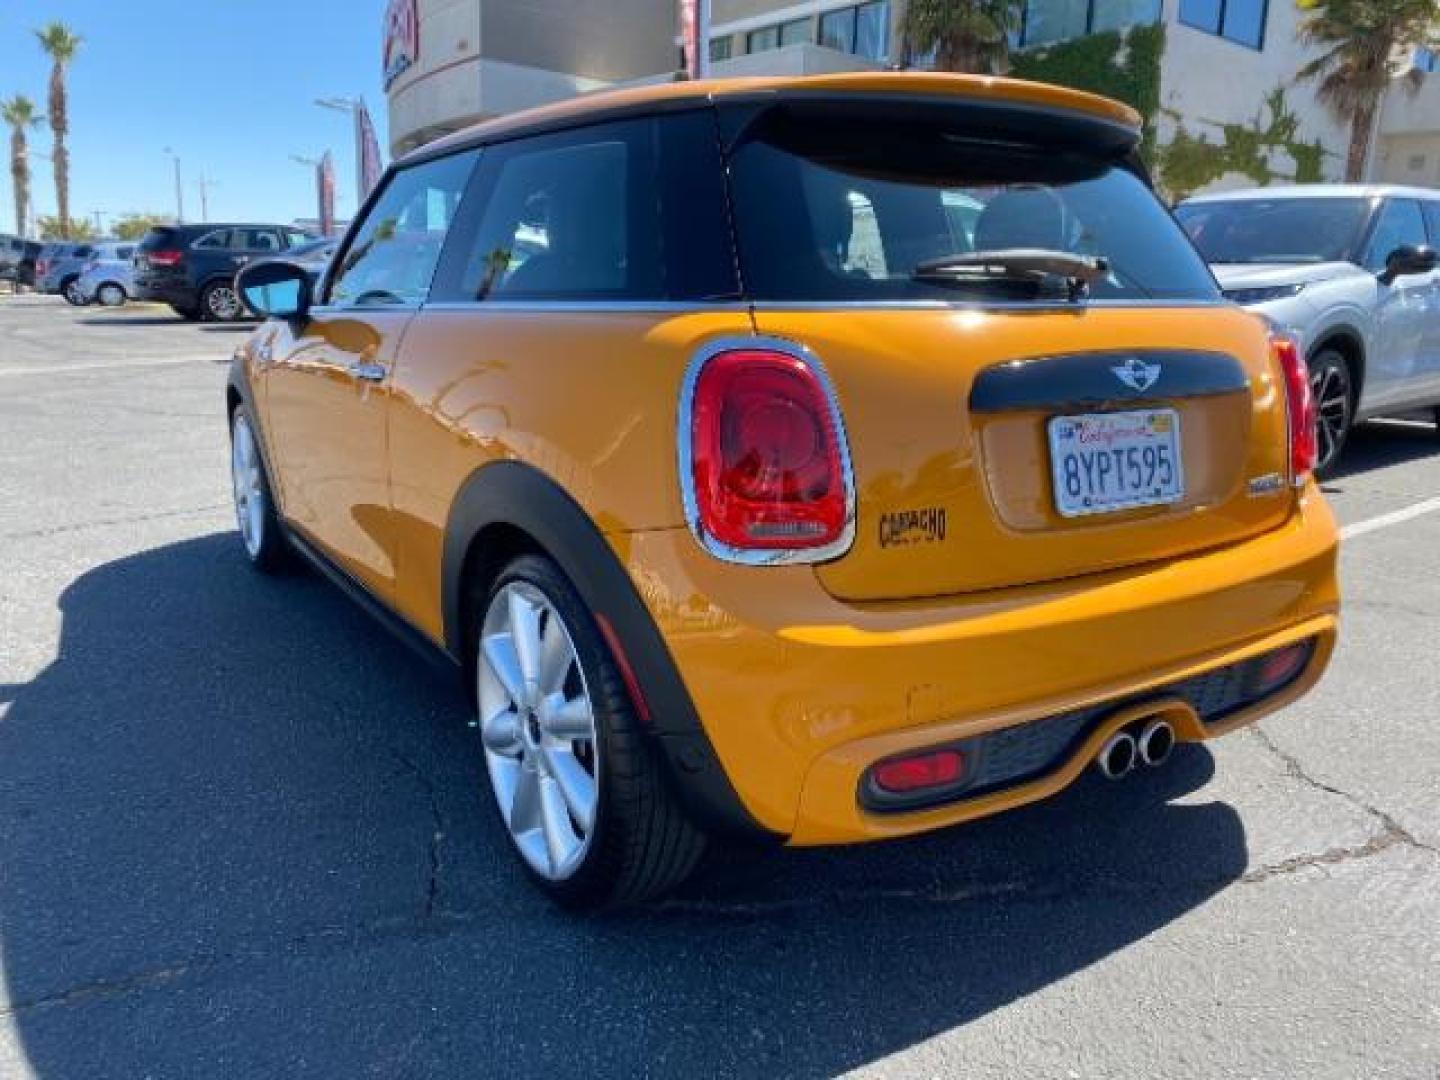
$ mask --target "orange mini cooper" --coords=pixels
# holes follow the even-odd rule
[[[1306,372],[1293,344],[1221,297],[1206,267],[1150,188],[1137,154],[1140,120],[1128,107],[1085,94],[1003,79],[924,74],[679,83],[601,94],[493,121],[422,148],[389,169],[313,292],[304,267],[269,261],[241,275],[245,301],[269,319],[237,353],[228,389],[235,500],[245,552],[263,570],[301,552],[405,636],[442,655],[465,677],[499,818],[529,876],[561,903],[582,908],[653,896],[686,876],[712,835],[760,836],[799,846],[869,841],[948,826],[1047,797],[1095,763],[1111,778],[1164,760],[1175,743],[1210,740],[1296,699],[1319,679],[1335,644],[1337,527],[1310,474],[1317,449]]]

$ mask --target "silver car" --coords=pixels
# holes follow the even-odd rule
[[[111,307],[123,305],[135,293],[133,260],[137,241],[122,242],[105,242],[95,245],[95,254],[84,266],[75,289],[84,304],[97,303]]]
[[[76,288],[81,273],[85,265],[93,256],[96,248],[94,243],[76,243],[56,242],[45,245],[37,262],[36,279],[37,291],[47,294],[59,294],[72,304],[79,305],[83,302]]]
[[[1263,314],[1300,337],[1320,412],[1320,471],[1337,461],[1352,425],[1368,418],[1440,406],[1440,261],[1434,247],[1440,243],[1440,191],[1380,185],[1319,185],[1264,188],[1195,197],[1177,206],[1176,215],[1210,265],[1227,298]]]

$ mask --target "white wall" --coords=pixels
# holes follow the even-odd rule
[[[1219,123],[1252,124],[1259,116],[1262,127],[1270,120],[1264,99],[1280,82],[1287,84],[1287,104],[1301,122],[1296,140],[1307,143],[1319,137],[1328,152],[1322,167],[1327,180],[1342,178],[1349,133],[1316,101],[1314,83],[1293,84],[1295,74],[1314,54],[1297,38],[1301,13],[1292,0],[1270,0],[1263,53],[1179,23],[1179,0],[1164,0],[1168,42],[1162,68],[1161,109],[1178,113],[1191,135],[1205,134],[1211,142],[1224,142]],[[1253,186],[1253,179],[1230,174],[1211,186],[1210,190]],[[1284,152],[1272,156],[1270,169],[1284,177],[1293,173],[1294,164]],[[1176,127],[1174,119],[1162,113],[1159,123],[1160,143],[1169,143]]]

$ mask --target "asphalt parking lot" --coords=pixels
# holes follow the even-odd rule
[[[460,695],[317,577],[260,578],[243,565],[230,511],[221,389],[237,329],[183,324],[161,309],[72,310],[56,300],[0,297],[0,957],[0,1077],[832,1076],[1097,1077],[1440,1077],[1440,500],[1440,439],[1429,425],[1378,424],[1358,432],[1344,474],[1327,485],[1347,536],[1343,643],[1328,681],[1302,704],[1207,749],[1184,747],[1169,766],[1113,785],[1091,776],[1059,797],[1017,813],[915,841],[840,851],[723,853],[675,898],[655,908],[582,920],[552,911],[523,883],[492,817]]]

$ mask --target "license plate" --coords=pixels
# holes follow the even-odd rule
[[[1064,517],[1077,517],[1178,502],[1185,495],[1179,417],[1174,409],[1157,409],[1052,418],[1048,425],[1054,498],[1058,512]]]

